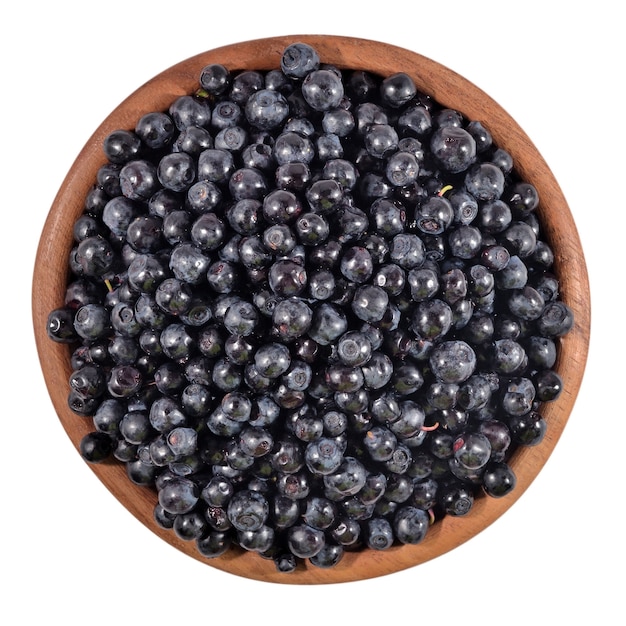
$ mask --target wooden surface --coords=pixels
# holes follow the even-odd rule
[[[454,549],[494,522],[522,495],[544,465],[556,445],[570,415],[583,376],[589,345],[590,313],[588,274],[576,227],[562,191],[545,161],[519,125],[489,96],[455,72],[414,52],[369,40],[331,36],[298,35],[249,41],[212,50],[181,62],[155,77],[127,98],[101,125],[87,142],[61,186],[43,228],[33,278],[32,307],[35,338],[45,382],[59,419],[77,449],[82,436],[92,429],[91,420],[78,417],[67,408],[68,380],[70,374],[69,349],[48,339],[45,326],[49,311],[63,303],[67,274],[67,261],[72,242],[72,224],[82,211],[84,199],[104,161],[101,145],[106,134],[118,128],[133,128],[140,115],[155,110],[166,110],[175,97],[195,90],[201,68],[210,63],[221,63],[233,71],[247,69],[270,69],[278,67],[282,51],[290,42],[303,41],[314,45],[323,61],[343,68],[364,69],[383,76],[403,70],[412,76],[418,88],[444,105],[459,110],[471,119],[482,121],[489,129],[496,143],[510,153],[521,176],[536,185],[542,202],[538,210],[546,237],[556,253],[555,268],[561,284],[562,298],[575,313],[575,328],[561,341],[557,368],[564,381],[564,393],[543,411],[549,429],[541,445],[520,450],[511,463],[519,481],[513,494],[501,499],[479,498],[469,516],[462,518],[449,517],[434,525],[423,542],[416,546],[403,546],[382,552],[368,551],[347,554],[337,567],[328,570],[303,566],[291,575],[278,574],[273,563],[243,550],[233,550],[221,558],[206,560],[197,553],[194,542],[180,541],[172,531],[164,531],[153,523],[152,512],[157,497],[151,490],[131,484],[122,464],[87,465],[127,509],[157,535],[189,556],[221,570],[248,578],[286,584],[319,584],[343,582],[380,576],[413,567]]]

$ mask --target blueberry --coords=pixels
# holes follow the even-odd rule
[[[103,142],[103,150],[106,157],[112,164],[123,164],[138,157],[141,150],[141,137],[132,131],[120,129],[113,131],[106,136]]]
[[[95,303],[89,303],[79,308],[75,313],[73,317],[73,328],[76,335],[87,341],[93,342],[109,333],[111,321],[107,309],[102,305]],[[52,322],[56,325],[54,329],[56,331],[57,320],[53,318]]]
[[[343,460],[335,470],[327,474],[324,474],[323,480],[326,488],[346,496],[354,495],[359,492],[365,484],[367,476],[367,472],[363,464],[355,458],[350,456],[344,456]]]
[[[484,467],[491,457],[491,446],[490,441],[485,434],[477,433],[468,433],[467,435],[463,435],[456,438],[453,445],[454,457],[458,462],[466,468],[472,470],[476,470]]]
[[[423,241],[416,235],[408,233],[401,233],[394,236],[391,242],[390,249],[390,257],[391,261],[408,270],[422,266],[425,259],[425,247]]]
[[[285,259],[281,259],[270,265],[268,278],[270,287],[275,294],[285,297],[296,296],[303,292],[307,284],[308,279],[306,269],[299,263]]]
[[[278,336],[284,341],[290,341],[305,334],[309,329],[312,323],[313,311],[305,301],[296,297],[289,297],[278,302],[272,313],[272,324]]]
[[[203,251],[212,251],[216,249],[223,243],[225,236],[225,226],[223,221],[213,212],[199,214],[191,225],[190,233],[191,241]]]
[[[280,61],[280,68],[287,77],[297,79],[303,79],[308,73],[319,68],[320,63],[320,59],[317,51],[311,45],[297,41],[296,43],[290,44],[283,50]]]
[[[358,318],[364,322],[379,322],[386,313],[389,302],[389,296],[387,292],[378,286],[366,284],[358,287],[355,292],[351,306],[353,312]]]
[[[158,501],[162,508],[168,513],[178,515],[188,513],[193,510],[199,500],[199,489],[195,482],[189,479],[183,478],[172,478],[159,490],[158,497]]]
[[[447,383],[459,383],[468,379],[474,371],[476,366],[476,354],[470,345],[461,340],[449,340],[441,343],[434,348],[429,360],[432,371],[436,378],[442,382]]]
[[[120,171],[119,178],[120,185],[123,196],[134,201],[146,201],[159,189],[159,182],[156,165],[149,161],[144,159],[136,159],[126,163]]]
[[[468,131],[457,126],[445,125],[438,129],[434,132],[430,141],[430,147],[434,156],[444,169],[452,173],[457,174],[466,171],[474,162],[476,158],[476,141]],[[472,193],[471,189],[467,189]]]
[[[318,553],[309,558],[309,562],[316,567],[326,569],[335,567],[342,559],[345,553],[343,546],[329,543],[326,543]]]
[[[387,550],[393,545],[395,537],[391,523],[385,517],[373,517],[367,520],[366,527],[365,540],[369,548],[375,550]]]
[[[46,328],[47,336],[54,341],[61,343],[72,343],[78,339],[77,333],[74,327],[74,313],[69,307],[60,307],[51,311],[48,315]]]
[[[427,512],[417,507],[408,505],[400,508],[395,512],[393,519],[393,527],[394,535],[400,543],[413,545],[419,543],[425,538],[430,524],[430,520]]]
[[[79,243],[75,250],[75,256],[76,268],[81,276],[96,277],[106,274],[113,266],[115,259],[113,248],[110,242],[106,239],[99,235],[94,235],[86,238]],[[130,216],[128,216],[128,223],[130,223]]]
[[[517,481],[516,475],[510,466],[505,461],[496,461],[488,464],[482,478],[482,484],[484,492],[489,496],[496,498],[500,498],[506,496],[515,488]]]
[[[287,371],[291,363],[291,356],[289,350],[284,344],[278,343],[269,343],[260,347],[256,352],[254,356],[254,362],[257,369],[260,374],[269,378],[277,378]]]
[[[421,302],[414,308],[411,319],[411,329],[417,337],[429,340],[436,340],[443,336],[447,335],[452,326],[453,320],[453,314],[452,309],[448,303],[438,298],[432,298],[432,299]]]
[[[552,401],[559,397],[563,389],[563,381],[560,375],[555,371],[551,369],[545,369],[537,373],[535,377],[535,383],[537,395],[537,399],[542,402]]]
[[[352,246],[346,250],[340,262],[340,272],[350,281],[361,283],[365,282],[371,277],[373,270],[373,261],[370,253],[365,247],[359,246]]]
[[[475,498],[472,489],[459,480],[445,485],[438,493],[437,500],[442,507],[446,514],[454,516],[463,516],[468,514],[473,507]]]
[[[232,542],[230,537],[226,532],[214,531],[201,536],[196,539],[196,545],[200,554],[207,558],[216,558],[227,552],[231,546]]]
[[[288,171],[297,174],[300,180],[310,174],[307,168],[301,165],[306,166],[312,162],[315,156],[315,148],[311,139],[294,131],[282,131],[276,138],[273,145],[273,155],[279,166],[290,164],[299,164],[295,167],[289,168]],[[284,176],[284,170],[281,170]]]
[[[289,105],[284,95],[278,91],[267,89],[262,89],[252,94],[245,104],[245,115],[248,122],[254,127],[264,130],[269,130],[278,127],[285,119],[289,113]]]
[[[403,72],[398,72],[384,78],[381,82],[380,87],[381,99],[387,105],[393,108],[399,108],[407,104],[417,93],[417,88],[412,78],[407,74]]]
[[[541,414],[535,411],[531,411],[523,415],[512,416],[508,421],[508,425],[512,441],[521,445],[528,446],[535,446],[541,443],[544,439],[547,428],[547,423]]]
[[[113,440],[108,434],[96,431],[88,433],[81,438],[79,445],[79,450],[83,459],[90,463],[100,463],[106,461],[111,455],[113,448]]]
[[[210,94],[214,96],[222,95],[229,87],[231,80],[230,72],[223,64],[213,63],[204,67],[200,73],[199,80],[201,87]]]
[[[499,199],[503,194],[505,182],[505,178],[501,169],[492,163],[486,162],[473,165],[468,171],[465,177],[464,182],[466,190],[474,196],[477,200],[485,202],[492,202]]]
[[[297,219],[295,223],[295,230],[301,243],[307,246],[315,246],[320,244],[328,238],[330,232],[330,228],[326,219],[321,215],[317,213],[303,213]]]
[[[169,107],[168,112],[178,130],[183,130],[191,126],[206,127],[210,124],[211,118],[211,109],[210,104],[207,100],[189,95],[183,95],[176,98]]]
[[[307,104],[316,111],[327,111],[339,106],[344,96],[344,86],[340,76],[336,72],[326,69],[316,69],[306,74],[301,85],[302,94]]]
[[[227,183],[231,175],[235,170],[235,164],[233,155],[228,150],[215,148],[208,148],[200,153],[198,157],[197,174],[198,180],[205,180],[219,184]]]
[[[268,193],[263,199],[262,209],[264,218],[271,224],[288,224],[293,223],[302,212],[302,206],[296,194],[288,190],[280,189],[276,189]]]
[[[312,527],[305,523],[300,523],[291,527],[287,531],[287,544],[291,553],[300,558],[311,558],[318,554],[324,547],[326,543],[325,539],[325,535],[323,531]]]
[[[187,191],[195,181],[196,175],[196,167],[194,158],[186,152],[174,152],[165,155],[159,162],[157,169],[157,176],[159,181],[164,188],[177,192]]]
[[[538,330],[543,336],[555,338],[560,337],[566,334],[572,329],[574,322],[574,317],[572,311],[567,304],[561,301],[554,301],[546,304],[537,321],[537,326]]]

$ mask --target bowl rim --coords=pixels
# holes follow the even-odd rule
[[[582,381],[588,355],[591,311],[588,274],[577,228],[566,200],[547,163],[517,122],[480,88],[447,67],[416,52],[387,43],[355,37],[301,34],[254,39],[215,48],[185,59],[155,76],[121,102],[100,124],[79,153],[61,185],[43,225],[34,268],[32,286],[32,316],[36,345],[44,380],[58,419],[78,452],[81,437],[92,429],[91,420],[78,417],[67,407],[70,347],[50,341],[44,329],[49,312],[62,304],[68,273],[67,260],[72,243],[71,224],[82,211],[84,198],[94,182],[97,169],[106,162],[101,146],[108,133],[119,128],[133,128],[141,115],[154,110],[166,110],[175,97],[196,91],[200,69],[211,63],[221,63],[233,71],[274,69],[279,66],[280,55],[287,45],[299,41],[314,45],[323,62],[345,69],[365,70],[383,76],[402,71],[412,76],[418,88],[443,105],[461,111],[468,119],[484,121],[498,146],[510,152],[519,174],[538,188],[543,232],[555,252],[555,270],[560,281],[561,297],[572,310],[576,319],[572,331],[558,341],[559,353],[556,368],[565,383],[561,396],[541,409],[549,427],[541,445],[518,449],[511,462],[517,477],[516,489],[504,498],[478,498],[468,517],[447,517],[433,525],[421,544],[397,546],[385,551],[348,552],[335,568],[324,569],[304,564],[291,574],[278,573],[272,561],[234,547],[221,557],[206,559],[196,551],[195,543],[181,540],[173,533],[155,524],[152,513],[156,498],[154,492],[130,482],[122,463],[87,464],[97,477],[126,508],[152,532],[182,552],[219,570],[254,580],[291,584],[320,584],[357,581],[390,574],[427,562],[465,543],[501,517],[524,493],[549,459],[570,416]]]

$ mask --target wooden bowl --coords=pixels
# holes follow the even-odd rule
[[[555,251],[555,270],[560,280],[562,299],[575,313],[575,326],[560,342],[556,368],[565,383],[561,397],[547,405],[543,413],[549,427],[541,445],[518,449],[510,462],[518,478],[515,490],[505,498],[478,498],[468,517],[447,517],[433,525],[422,544],[379,551],[368,550],[346,554],[337,566],[327,570],[304,565],[291,574],[278,573],[272,561],[239,549],[232,549],[225,555],[208,561],[197,553],[194,542],[181,541],[173,532],[160,529],[152,519],[157,495],[151,490],[131,483],[122,464],[111,462],[89,466],[122,504],[148,528],[177,549],[220,570],[251,579],[290,584],[320,584],[360,580],[385,575],[421,564],[459,546],[493,523],[523,494],[549,458],[569,418],[582,380],[588,352],[590,321],[590,303],[587,271],[577,229],[561,189],[542,156],[518,124],[487,94],[450,69],[411,51],[378,42],[349,37],[300,35],[268,38],[229,45],[194,56],[162,72],[133,93],[104,120],[84,146],[61,186],[45,222],[39,245],[33,279],[32,304],[35,337],[44,378],[56,412],[69,437],[78,450],[80,439],[92,429],[91,420],[79,418],[67,408],[70,370],[69,347],[51,341],[46,335],[46,321],[50,310],[62,305],[68,273],[68,255],[72,246],[72,225],[83,209],[84,199],[105,160],[101,146],[106,135],[117,128],[133,128],[141,115],[154,110],[166,110],[176,97],[196,90],[200,70],[209,63],[220,63],[233,70],[278,68],[283,49],[296,40],[313,44],[323,61],[342,68],[361,69],[383,76],[402,70],[412,76],[418,88],[443,105],[460,111],[469,119],[482,121],[492,134],[496,144],[511,153],[520,176],[536,186],[542,203],[538,210],[545,238]]]

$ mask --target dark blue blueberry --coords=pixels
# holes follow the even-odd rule
[[[291,553],[300,558],[311,558],[318,554],[324,547],[326,543],[324,531],[312,527],[305,523],[300,523],[290,527],[287,531],[287,545]]]
[[[95,235],[82,240],[75,249],[74,264],[78,274],[87,277],[100,277],[107,273],[113,266],[115,262],[115,252],[110,242],[105,238],[99,235]]]
[[[127,130],[120,129],[113,131],[106,136],[103,142],[103,150],[106,157],[112,164],[123,164],[138,157],[142,149],[141,139],[135,132]]]
[[[503,497],[510,493],[515,487],[517,482],[517,478],[511,467],[504,461],[493,462],[488,464],[482,477],[482,484],[484,492],[489,496],[497,498]]]
[[[270,266],[268,277],[269,285],[272,291],[277,295],[285,297],[297,296],[303,292],[307,285],[308,279],[306,269],[299,263],[286,259],[279,259]]]
[[[408,505],[400,507],[394,514],[393,519],[393,529],[395,538],[403,544],[415,545],[422,542],[425,537],[430,526],[430,518],[427,512],[417,507]]]
[[[380,551],[389,549],[393,545],[395,538],[394,532],[391,524],[388,519],[381,517],[373,517],[367,520],[365,527],[365,535],[364,540],[369,548]]]
[[[159,162],[157,168],[157,174],[158,180],[164,188],[177,192],[183,192],[188,190],[195,181],[196,177],[196,168],[195,159],[189,154],[185,152],[172,152],[163,156]]]
[[[79,308],[76,312],[73,318],[73,325],[76,335],[90,342],[93,342],[107,334],[110,328],[110,318],[107,309],[102,305],[94,303],[90,303]]]
[[[389,302],[389,295],[385,290],[378,286],[366,284],[358,287],[355,292],[351,305],[352,312],[361,320],[368,323],[373,323],[381,321],[386,313]]]
[[[77,333],[74,327],[74,311],[68,307],[61,307],[51,311],[48,316],[46,327],[47,336],[51,339],[59,343],[72,343],[78,339]]]
[[[561,301],[553,301],[547,303],[544,308],[536,323],[538,331],[544,336],[554,338],[560,337],[568,333],[572,328],[574,324],[574,319],[573,312],[567,304]]]
[[[256,92],[264,88],[264,79],[261,72],[254,70],[244,70],[233,76],[228,94],[231,100],[238,104],[243,105]]]
[[[248,123],[257,128],[264,130],[269,130],[279,127],[285,120],[289,113],[289,105],[283,94],[276,90],[262,89],[252,94],[245,104],[245,115]]]
[[[368,154],[377,159],[385,159],[397,151],[399,138],[395,129],[392,125],[384,123],[372,124],[363,130],[363,139],[365,148]]]
[[[157,173],[157,166],[151,162],[145,159],[136,159],[126,163],[120,171],[119,178],[121,190],[124,196],[130,200],[139,201],[147,201],[158,190],[160,185]]]
[[[235,164],[233,154],[225,149],[209,148],[201,152],[198,157],[197,174],[198,180],[207,180],[219,184],[227,184],[231,174],[235,171]]]
[[[202,88],[211,95],[215,96],[219,96],[226,92],[229,87],[231,78],[229,71],[223,64],[213,63],[204,67],[201,71],[199,77],[199,82]]]
[[[294,79],[303,79],[308,73],[319,68],[320,62],[319,56],[315,48],[308,44],[301,42],[297,42],[287,45],[282,53],[280,61],[280,68],[287,77]]]
[[[474,372],[476,365],[476,354],[470,345],[461,340],[449,340],[438,344],[433,350],[429,359],[431,370],[436,378],[442,382],[447,383],[459,383],[468,379]]]
[[[159,491],[158,496],[158,502],[165,511],[171,514],[179,515],[188,513],[194,509],[199,499],[200,491],[195,482],[189,479],[179,477],[168,480]]]
[[[445,170],[454,174],[460,173],[465,171],[475,162],[477,149],[474,137],[466,130],[458,126],[452,125],[446,125],[437,129],[433,134],[430,141],[430,147],[433,155]],[[468,189],[471,194],[472,189]]]
[[[278,165],[293,164],[297,163],[307,165],[311,163],[315,156],[315,148],[312,140],[294,131],[284,131],[277,136],[273,146],[273,155]],[[306,174],[306,170],[300,173],[300,177]]]
[[[102,432],[94,431],[83,436],[79,444],[79,450],[81,455],[84,460],[90,463],[100,463],[105,461],[111,456],[113,449],[113,439],[107,434]]]
[[[179,132],[172,144],[172,152],[185,152],[196,158],[197,158],[202,151],[214,147],[214,142],[213,137],[210,132],[206,128],[195,126],[190,126]]]
[[[499,199],[502,195],[504,190],[505,180],[504,174],[500,168],[494,164],[489,162],[484,162],[472,166],[468,171],[465,177],[464,182],[466,190],[478,200],[484,202],[492,202]]]
[[[308,105],[316,111],[327,111],[339,106],[344,96],[344,86],[340,76],[334,71],[327,69],[318,69],[307,73],[302,82],[301,88],[303,97]]]

